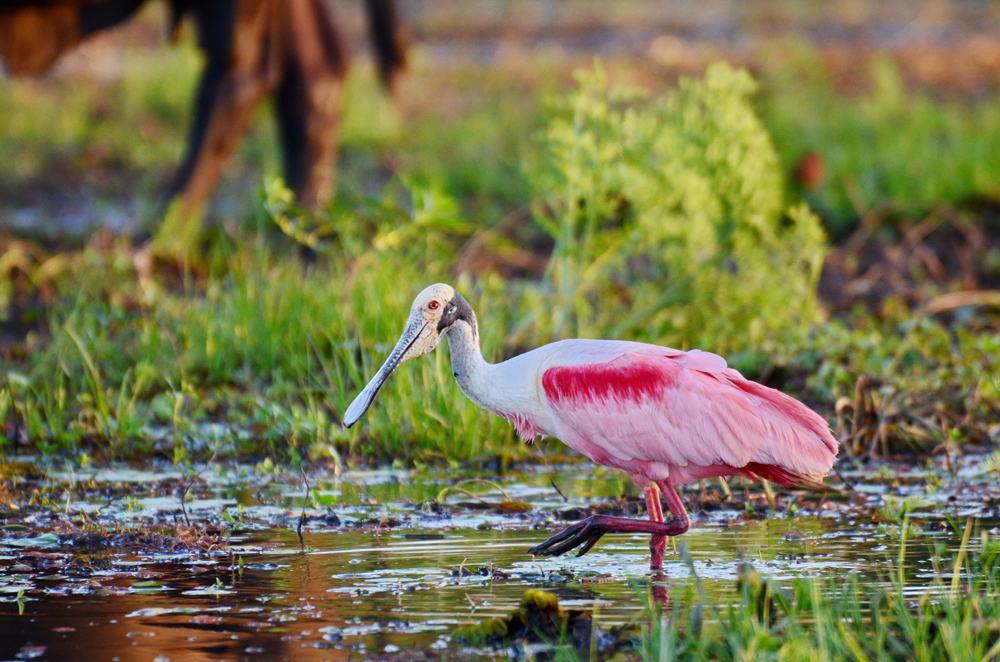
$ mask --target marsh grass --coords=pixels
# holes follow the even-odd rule
[[[37,178],[62,163],[80,171],[114,169],[159,170],[179,159],[183,149],[191,92],[195,89],[200,61],[195,45],[186,40],[174,48],[151,51],[140,48],[128,49],[120,73],[113,82],[83,79],[65,80],[14,80],[0,86],[0,112],[5,118],[0,156],[10,167],[5,174],[7,182],[22,182]]]
[[[924,141],[925,124],[874,122],[849,99],[830,96],[833,112],[795,113],[796,98],[826,94],[823,80],[766,75],[761,98],[739,72],[714,77],[719,86],[694,79],[662,98],[615,97],[614,86],[584,88],[546,108],[538,92],[561,90],[559,68],[539,62],[529,78],[467,65],[439,81],[418,63],[404,131],[369,70],[358,68],[347,81],[344,135],[346,156],[337,200],[319,216],[304,214],[270,176],[263,195],[215,235],[197,269],[182,274],[145,274],[127,240],[54,254],[25,242],[11,242],[0,264],[0,297],[5,315],[31,329],[4,358],[0,398],[1,448],[68,454],[95,447],[112,456],[212,454],[420,461],[464,461],[489,455],[522,456],[527,452],[502,420],[478,410],[460,395],[450,376],[447,349],[401,367],[358,428],[343,430],[339,415],[392,348],[413,295],[432,281],[452,281],[480,314],[484,353],[494,362],[564,335],[619,337],[725,351],[733,366],[798,395],[835,421],[863,375],[874,384],[866,401],[874,420],[896,419],[898,434],[877,450],[930,450],[940,445],[996,439],[998,335],[987,323],[973,327],[902,315],[819,324],[813,283],[823,244],[818,225],[787,191],[779,164],[790,164],[803,148],[801,124],[811,121],[832,149],[847,125],[859,133],[895,131],[906,144]],[[106,86],[20,82],[0,85],[0,107],[13,113],[1,128],[0,155],[18,166],[4,180],[11,187],[33,181],[62,158],[78,169],[156,169],[180,157],[188,95],[198,66],[192,44],[185,42],[177,50],[138,54],[121,81]],[[473,238],[496,238],[485,250],[517,250],[554,258],[545,273],[458,273],[459,257]],[[276,159],[268,123],[258,124],[239,161],[261,167]],[[480,91],[455,106],[428,112],[441,85],[474,85]],[[967,142],[948,139],[935,147],[963,173],[975,168]],[[868,155],[904,182],[909,151]],[[947,403],[923,428],[903,419],[911,404]],[[955,115],[963,126],[975,118],[927,97],[925,114]],[[595,184],[580,173],[592,156],[615,172]],[[721,247],[689,269],[684,255],[694,245]],[[274,223],[312,251],[306,258],[275,232]],[[706,158],[705,146],[735,146],[719,163]],[[654,221],[664,215],[685,232],[665,235]],[[633,138],[625,158],[609,149],[622,136]],[[717,108],[699,123],[685,118],[702,105]],[[90,116],[108,93],[115,113]],[[628,175],[643,183],[623,191],[612,186]],[[724,165],[750,151],[757,155],[736,168]],[[899,91],[896,109],[905,114],[909,92]],[[785,250],[802,239],[807,246],[800,256]],[[673,144],[684,146],[685,158],[671,161]],[[666,147],[647,137],[658,132],[672,139]],[[733,266],[760,278],[731,278]],[[987,121],[983,144],[995,139]]]
[[[73,268],[48,285],[60,293],[48,313],[45,334],[28,336],[25,358],[6,365],[0,403],[7,430],[0,443],[5,449],[68,455],[95,448],[111,457],[138,457],[152,453],[182,459],[192,455],[249,456],[417,462],[467,461],[488,456],[523,457],[533,452],[519,443],[504,420],[476,408],[460,394],[452,378],[447,348],[400,366],[360,425],[345,431],[339,415],[385,359],[402,327],[413,295],[431,281],[449,280],[470,300],[481,321],[482,348],[488,360],[500,361],[521,350],[519,326],[525,315],[547,315],[544,300],[530,295],[536,285],[506,281],[495,275],[454,277],[432,246],[457,241],[446,232],[431,241],[376,242],[349,259],[291,257],[265,234],[250,236],[229,250],[216,249],[207,272],[174,289],[159,280],[142,281],[133,271],[134,250],[122,243],[103,251],[91,247],[78,254]],[[965,442],[990,443],[1000,400],[995,381],[983,376],[997,373],[1000,338],[995,332],[956,330],[927,318],[917,323],[902,319],[850,328],[841,323],[822,324],[803,334],[791,334],[769,355],[753,352],[731,355],[734,365],[753,377],[765,369],[782,376],[787,388],[844,426],[837,432],[848,442],[870,425],[886,438],[876,454],[902,449],[926,453],[943,444],[952,452]],[[384,228],[368,227],[376,235],[391,227],[404,233],[420,214],[396,209]],[[855,395],[862,375],[872,383],[860,401],[864,416],[854,416]]]
[[[502,420],[480,411],[456,392],[446,351],[404,365],[388,384],[363,425],[349,432],[340,426],[340,413],[383,361],[401,329],[415,288],[444,273],[416,269],[389,249],[368,251],[346,267],[335,261],[305,262],[277,254],[261,240],[255,247],[215,256],[211,273],[177,292],[151,282],[146,289],[129,273],[109,282],[114,263],[127,264],[126,249],[119,247],[105,254],[89,248],[65,286],[71,290],[51,312],[47,325],[51,335],[24,372],[10,372],[0,394],[19,426],[8,446],[24,442],[44,452],[72,452],[82,442],[96,443],[113,456],[135,456],[154,451],[167,452],[178,444],[198,449],[212,442],[228,453],[268,453],[283,456],[290,452],[338,457],[339,452],[407,461],[503,454],[513,443],[513,436]],[[464,290],[474,305],[488,316],[504,284],[488,280]],[[495,361],[504,347],[502,326],[483,327],[483,344]],[[228,432],[213,441],[202,431],[207,423],[221,423]]]

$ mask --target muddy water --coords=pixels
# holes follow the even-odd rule
[[[463,650],[449,638],[455,628],[515,609],[525,588],[543,588],[557,594],[565,607],[597,608],[602,624],[623,623],[643,614],[649,593],[648,537],[608,536],[585,558],[532,559],[526,551],[564,524],[565,510],[621,502],[619,495],[635,495],[635,487],[619,477],[572,466],[552,469],[532,467],[494,479],[498,485],[465,484],[476,496],[442,490],[457,483],[455,475],[385,471],[311,476],[302,546],[295,531],[305,494],[298,478],[255,474],[252,468],[208,468],[196,482],[170,471],[106,471],[48,476],[65,502],[6,514],[7,529],[0,531],[0,659],[95,660],[342,660],[445,648],[473,657],[499,653]],[[857,571],[869,582],[881,582],[897,559],[899,526],[892,521],[901,499],[908,499],[918,531],[907,547],[908,590],[918,593],[933,574],[934,556],[958,545],[958,536],[943,524],[945,512],[960,519],[978,517],[983,528],[1000,526],[1000,490],[980,459],[967,459],[958,472],[893,467],[844,474],[854,490],[849,498],[799,492],[781,493],[769,514],[762,494],[752,493],[748,509],[743,487],[735,484],[733,501],[702,501],[697,487],[685,496],[690,503],[703,503],[693,528],[668,555],[661,583],[673,595],[697,576],[716,605],[734,599],[737,562],[745,558],[779,585],[805,573],[828,578]],[[122,549],[111,539],[68,537],[68,527],[129,531],[182,525],[186,517],[195,523],[226,524],[220,547],[196,554],[145,547]],[[530,512],[512,512],[486,507],[504,499],[499,486],[513,499],[531,504]],[[190,482],[189,497],[182,512],[179,499]],[[555,492],[550,477],[569,500]]]

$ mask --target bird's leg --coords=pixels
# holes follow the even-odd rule
[[[663,523],[664,521],[660,496],[660,489],[654,482],[645,489],[645,496],[649,518],[651,522]],[[650,570],[661,570],[666,546],[666,536],[662,534],[652,534],[650,541],[650,549],[651,553]]]
[[[690,527],[690,519],[685,507],[669,478],[660,484],[669,509],[673,518],[671,523],[679,530],[676,533],[666,535],[678,535],[687,532]]]
[[[602,515],[593,515],[570,526],[541,544],[529,550],[532,555],[558,556],[580,546],[577,556],[581,556],[591,549],[605,533],[644,533],[653,535],[650,548],[658,537],[679,535],[687,531],[690,525],[690,521],[678,495],[669,481],[665,481],[662,485],[670,509],[675,519],[669,522],[662,521],[662,511],[659,505],[659,489],[654,499],[657,503],[656,512],[660,512],[660,521],[632,519]],[[650,503],[650,494],[647,490],[647,503]],[[662,565],[662,553],[659,561]]]
[[[669,479],[662,482],[662,490],[673,518],[669,525],[675,527],[677,533],[663,534],[653,534],[650,541],[651,557],[651,570],[661,570],[666,544],[666,535],[680,535],[690,529],[690,519],[680,498]],[[664,522],[662,507],[660,499],[660,489],[654,484],[647,488],[645,494],[651,521]]]

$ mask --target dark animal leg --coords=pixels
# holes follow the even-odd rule
[[[143,4],[145,0],[107,0],[94,4],[84,4],[79,7],[78,20],[82,36],[86,36],[98,31],[106,29],[125,21]]]
[[[383,82],[391,91],[395,91],[396,81],[399,74],[406,66],[406,46],[399,27],[399,21],[394,0],[367,0],[366,5],[372,38],[380,76]]]
[[[576,556],[585,555],[605,533],[647,533],[652,535],[651,547],[661,544],[659,537],[681,535],[690,528],[690,521],[685,509],[671,483],[667,480],[662,484],[669,508],[675,519],[669,522],[640,520],[600,515],[594,515],[563,530],[540,545],[528,550],[533,555],[557,556],[577,547],[581,547]],[[649,503],[651,490],[647,490],[647,503]],[[659,561],[662,566],[662,550]],[[662,543],[665,548],[665,540]]]
[[[339,120],[342,82],[346,71],[347,55],[326,8],[317,0],[290,0],[286,5],[290,37],[287,43],[282,80],[275,97],[282,140],[287,184],[296,193],[299,200],[305,207],[317,207],[329,201],[336,165],[336,127]]]
[[[206,63],[199,84],[185,157],[168,192],[170,198],[186,187],[198,161],[220,85],[226,73],[227,59],[232,47],[232,33],[236,0],[214,0],[205,3],[193,11],[199,34],[199,45],[206,57]]]
[[[282,28],[280,10],[282,3],[275,0],[214,0],[210,2],[194,3],[192,7],[198,27],[200,44],[208,58],[199,89],[188,152],[170,191],[171,195],[181,193],[182,201],[178,219],[182,228],[165,228],[160,232],[188,231],[187,225],[195,223],[203,205],[210,195],[226,162],[248,128],[254,108],[267,93],[275,87],[280,70],[281,47],[277,40]],[[168,245],[174,238],[164,237]]]

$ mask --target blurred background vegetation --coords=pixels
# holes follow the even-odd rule
[[[345,431],[339,416],[396,340],[412,297],[429,282],[452,281],[479,312],[484,353],[494,361],[565,336],[624,338],[720,352],[748,376],[791,393],[825,414],[851,456],[949,452],[1000,442],[1000,15],[993,3],[909,2],[607,3],[585,0],[451,3],[415,0],[399,4],[411,39],[410,70],[393,100],[385,96],[364,50],[359,6],[334,7],[358,51],[346,82],[337,199],[319,214],[300,210],[281,182],[274,119],[265,107],[215,195],[204,242],[186,265],[158,264],[143,246],[156,226],[160,195],[182,153],[201,58],[189,34],[165,44],[165,9],[155,3],[129,24],[91,40],[44,78],[0,80],[0,179],[0,452],[185,458],[193,455],[419,463],[527,456],[506,423],[466,402],[451,379],[446,349],[403,366],[359,427]]]

